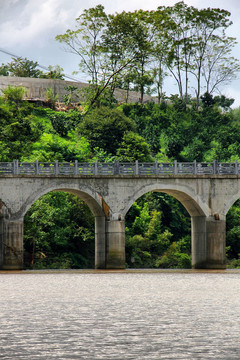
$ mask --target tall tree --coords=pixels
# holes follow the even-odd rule
[[[87,73],[91,78],[91,83],[97,85],[99,80],[99,73],[101,66],[101,39],[103,31],[106,26],[107,22],[107,16],[102,5],[98,5],[94,8],[85,9],[80,16],[76,18],[76,30],[72,30],[68,29],[65,34],[56,36],[56,40],[66,45],[66,49],[72,53],[76,54],[80,57],[80,61],[79,66],[82,71]]]
[[[231,50],[235,44],[235,39],[231,37],[226,36],[226,30],[232,23],[229,19],[231,14],[226,10],[207,8],[208,9],[196,10],[193,23],[195,30],[193,48],[193,64],[191,68],[191,72],[196,79],[197,85],[195,91],[196,92],[197,106],[198,106],[202,89],[212,92],[219,84],[229,80],[240,69],[238,60],[230,59],[229,55]],[[205,81],[204,85],[201,83]]]
[[[186,102],[188,98],[190,86],[194,89],[194,94],[197,100],[197,108],[199,105],[200,97],[206,90],[210,93],[217,89],[219,85],[231,80],[239,70],[239,61],[231,57],[231,50],[236,43],[235,39],[226,35],[226,30],[232,23],[229,19],[230,13],[224,10],[208,8],[199,10],[191,6],[186,5],[183,1],[177,3],[172,7],[159,7],[156,12],[165,14],[165,21],[160,27],[159,37],[165,45],[164,58],[165,63],[170,73],[176,81],[178,86],[180,98]]]

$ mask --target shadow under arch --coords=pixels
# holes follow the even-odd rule
[[[124,212],[125,216],[135,201],[139,198],[145,194],[149,192],[160,192],[165,193],[172,196],[178,200],[186,209],[191,217],[203,217],[208,216],[209,211],[208,206],[204,203],[198,198],[194,199],[195,196],[189,192],[187,188],[182,186],[178,186],[178,190],[171,187],[162,186],[161,184],[154,184],[143,187],[132,195],[131,200],[128,204]]]

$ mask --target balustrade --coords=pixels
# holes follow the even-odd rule
[[[82,163],[77,161],[73,162],[61,162],[57,161],[53,162],[19,162],[17,159],[12,162],[0,162],[0,176],[9,175],[31,175],[60,176],[65,175],[69,176],[78,175],[86,175],[91,176],[102,175],[106,176],[111,175],[130,176],[137,175],[141,176],[160,175],[232,175],[240,175],[240,164],[236,161],[232,163],[219,162],[215,161],[211,162],[179,162],[175,161],[171,163],[154,162],[150,163],[141,163],[137,161],[130,163],[116,161],[112,163]]]

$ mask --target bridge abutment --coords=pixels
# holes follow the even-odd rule
[[[2,218],[1,221],[0,232],[1,246],[1,250],[2,256],[0,256],[1,265],[1,269],[10,270],[21,270],[23,267],[23,219],[12,221]]]
[[[125,220],[112,220],[110,221],[106,221],[106,269],[125,269]]]

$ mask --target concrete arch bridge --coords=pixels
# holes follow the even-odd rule
[[[86,202],[95,217],[95,268],[100,269],[125,269],[125,216],[132,205],[139,197],[148,192],[155,191],[170,194],[181,202],[187,210],[191,217],[192,259],[192,268],[215,269],[225,269],[225,243],[226,215],[229,209],[240,196],[240,163],[199,163],[195,161],[190,163],[137,163],[99,163],[85,164],[76,162],[68,163],[37,163],[21,163],[14,161],[10,163],[0,163],[0,191],[1,207],[0,230],[0,269],[23,269],[23,234],[24,216],[33,203],[41,196],[51,191],[65,191],[76,195]]]

